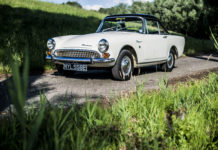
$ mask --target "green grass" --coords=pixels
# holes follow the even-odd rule
[[[213,41],[206,39],[198,39],[191,37],[185,37],[185,42],[186,40],[184,53],[187,55],[192,55],[207,54],[215,52],[215,47],[213,43]]]
[[[218,74],[212,73],[205,79],[197,81],[193,81],[183,84],[179,84],[175,87],[169,87],[164,81],[160,85],[160,90],[149,92],[143,89],[144,85],[138,86],[135,93],[133,93],[127,97],[122,97],[115,100],[111,101],[110,105],[102,105],[97,101],[94,103],[87,102],[82,105],[74,104],[68,105],[64,98],[61,100],[64,101],[56,106],[49,103],[45,96],[41,95],[39,105],[25,105],[28,80],[28,67],[29,61],[26,49],[23,73],[20,77],[18,63],[11,61],[12,74],[13,74],[11,82],[9,82],[9,91],[15,108],[6,116],[0,118],[0,149],[55,149],[59,150],[66,149],[115,149],[164,149],[216,149],[218,145]]]
[[[28,49],[30,56],[30,70],[37,70],[42,71],[45,69],[51,68],[45,59],[46,55],[47,46],[46,45],[48,39],[52,37],[65,35],[76,34],[84,34],[91,33],[95,32],[101,21],[106,15],[93,11],[89,11],[75,7],[64,5],[56,4],[34,0],[0,0],[0,36],[1,34],[0,43],[0,53],[1,73],[3,66],[9,66],[9,52],[14,55],[18,59],[20,64],[23,64],[23,58],[24,60],[23,51],[24,49]],[[187,37],[186,40],[185,54],[191,54],[193,55],[201,53],[206,53],[213,49],[214,49],[210,41],[208,40],[201,40],[189,37]]]
[[[93,11],[88,11],[84,9],[81,9],[77,7],[73,7],[68,5],[63,5],[51,3],[39,1],[40,0],[9,0],[11,1],[0,0],[0,4],[3,5],[8,5],[14,8],[26,8],[32,10],[40,10],[45,12],[59,14],[63,14],[75,16],[79,16],[83,18],[91,17],[95,17],[101,19],[106,15]]]
[[[200,39],[188,36],[178,33],[177,32],[169,31],[170,34],[177,35],[185,37],[185,41],[184,54],[187,55],[195,55],[206,54],[213,53],[215,51],[215,47],[212,40],[208,39]]]
[[[0,22],[5,22],[0,24],[0,32],[1,36],[0,43],[0,60],[3,65],[7,65],[9,63],[8,50],[12,54],[19,56],[22,64],[23,58],[23,49],[27,48],[30,54],[30,70],[42,70],[46,64],[45,57],[47,48],[46,44],[48,39],[52,37],[65,35],[76,34],[82,34],[91,33],[96,31],[102,19],[105,15],[92,11],[87,11],[83,9],[78,8],[65,5],[61,5],[33,0],[9,0],[11,1],[0,0]]]

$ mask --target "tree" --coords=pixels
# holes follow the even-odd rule
[[[66,5],[74,6],[75,7],[82,8],[82,4],[81,6],[78,2],[74,1],[70,1],[66,2]]]
[[[205,7],[206,13],[203,19],[205,24],[205,26],[209,27],[210,26],[212,31],[213,31],[215,37],[218,37],[218,12],[217,14],[218,10],[218,5],[217,0],[204,0]],[[212,32],[207,31],[210,33]]]
[[[207,27],[211,26],[212,30],[214,33],[215,37],[218,36],[218,9],[217,5],[216,0],[154,0],[154,2],[133,1],[133,5],[129,6],[125,4],[120,4],[111,8],[100,8],[99,12],[111,15],[114,14],[138,13],[155,15],[157,17],[163,22],[167,29],[188,35],[196,37],[204,38],[208,38],[210,34],[209,28]]]
[[[121,3],[113,7],[109,8],[100,8],[99,11],[100,12],[102,13],[111,15],[116,14],[125,14],[130,13],[129,6],[127,4]]]
[[[133,2],[133,3],[129,8],[132,14],[133,13],[138,13],[147,14],[151,14],[152,12],[153,7],[153,3],[147,2],[135,1],[137,2]]]
[[[204,5],[203,0],[155,0],[154,3],[154,9],[152,10],[154,15],[158,17],[165,25],[168,29],[182,33],[187,35],[200,36],[204,36],[204,31],[198,32],[199,28],[198,26],[200,21],[201,23],[201,18],[203,17],[205,12],[204,9]]]

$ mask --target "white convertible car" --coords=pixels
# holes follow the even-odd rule
[[[175,63],[175,59],[180,57],[183,54],[185,41],[184,37],[174,35],[170,35],[158,19],[154,16],[142,14],[123,14],[121,15],[113,15],[105,17],[104,19],[95,33],[83,35],[71,35],[52,38],[48,40],[47,45],[49,50],[46,59],[51,60],[56,64],[58,72],[63,73],[69,70],[73,72],[78,71],[86,71],[92,68],[110,68],[112,71],[113,77],[118,80],[129,80],[131,77],[134,69],[138,69],[145,66],[155,65],[159,64],[164,71],[172,71]]]

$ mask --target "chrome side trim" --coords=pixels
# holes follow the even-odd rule
[[[149,66],[154,65],[165,63],[167,60],[163,60],[159,61],[151,62],[144,63],[140,63],[136,65],[136,68]]]
[[[102,58],[79,58],[63,57],[54,57],[47,55],[46,58],[48,60],[58,61],[65,62],[76,62],[91,63],[110,63],[115,61],[115,59],[113,58],[106,58],[108,59]]]

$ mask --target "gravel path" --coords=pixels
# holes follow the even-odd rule
[[[93,99],[109,98],[119,94],[123,92],[131,91],[135,91],[137,85],[139,85],[145,82],[144,86],[146,90],[147,89],[153,89],[158,88],[159,82],[163,79],[167,79],[172,80],[175,78],[182,78],[186,77],[213,69],[218,69],[218,57],[211,57],[209,61],[207,56],[200,56],[196,57],[184,57],[177,60],[173,71],[169,73],[162,72],[155,67],[156,66],[143,68],[140,75],[135,76],[129,81],[117,81],[113,80],[110,71],[99,70],[95,71],[93,70],[86,73],[77,73],[73,75],[65,76],[61,76],[56,72],[33,76],[30,77],[30,83],[28,95],[28,102],[39,102],[39,93],[44,92],[48,100],[54,103],[61,101],[65,101],[70,102],[76,100],[80,103],[84,102],[87,98],[92,100]],[[5,91],[5,79],[0,82],[0,91],[1,89],[0,98],[0,112],[2,108],[6,108],[2,106],[9,104],[5,100],[5,95],[7,95],[7,91]]]

